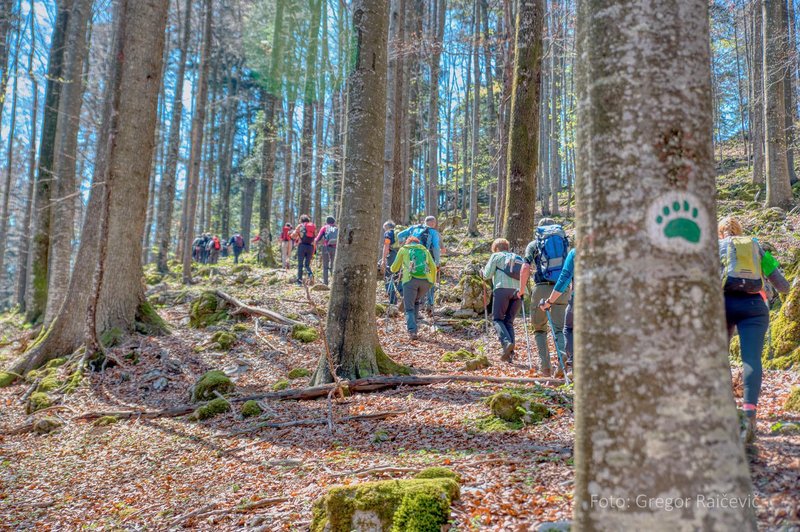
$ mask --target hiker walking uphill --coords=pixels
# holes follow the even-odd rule
[[[323,284],[328,285],[329,270],[331,271],[334,263],[339,230],[333,217],[329,216],[326,220],[326,224],[321,229],[315,240],[315,244],[319,247],[321,241],[322,250],[321,251],[323,271]]]
[[[239,260],[239,256],[245,248],[245,243],[244,239],[241,234],[237,232],[232,236],[228,242],[228,246],[232,249],[234,256],[234,264],[238,264]]]
[[[492,279],[493,287],[493,295],[492,314],[494,326],[501,344],[503,352],[501,359],[506,362],[513,362],[515,343],[514,321],[523,304],[524,288],[520,284],[520,274],[524,263],[522,257],[510,252],[510,245],[508,240],[500,238],[494,241],[491,247],[492,254],[484,267],[483,276],[487,279]]]
[[[424,223],[412,226],[401,232],[396,236],[401,243],[405,243],[409,237],[413,237],[417,238],[420,244],[430,252],[437,268],[439,267],[442,252],[444,251],[441,245],[441,236],[437,229],[438,222],[434,216],[427,216]],[[433,309],[435,286],[428,293],[428,301],[429,311]],[[435,285],[436,279],[433,282]]]
[[[402,269],[402,289],[408,333],[412,340],[417,338],[417,323],[419,319],[419,309],[426,295],[433,285],[436,278],[436,265],[430,252],[420,243],[418,238],[410,236],[399,250],[390,270],[395,274]]]
[[[534,240],[527,245],[524,257],[524,263],[520,279],[522,287],[526,285],[533,267],[533,276],[535,285],[531,295],[533,301],[538,301],[549,296],[560,274],[569,250],[569,243],[563,228],[550,218],[544,218],[539,221]],[[551,374],[550,356],[547,341],[548,315],[539,308],[534,308],[531,317],[535,340],[541,363],[541,373],[547,377]],[[556,341],[556,348],[563,351],[564,345],[563,333],[565,312],[568,301],[568,294],[562,294],[554,303],[551,313]]]
[[[563,333],[565,340],[565,349],[564,347],[565,358],[564,362],[569,367],[573,367],[574,339],[573,329],[574,319],[574,299],[575,289],[573,285],[574,271],[574,264],[576,251],[574,248],[569,251],[558,279],[548,297],[540,300],[537,305],[542,312],[548,312],[556,301],[566,292],[571,289],[569,300],[565,313]]]
[[[393,275],[390,269],[396,258],[398,246],[398,240],[395,234],[395,223],[391,220],[387,220],[383,225],[384,230],[382,256],[379,264],[380,270],[384,277],[384,285],[390,304],[397,304],[397,292]]]
[[[292,233],[292,238],[299,240],[299,244],[297,248],[298,272],[296,282],[298,284],[302,284],[304,270],[309,279],[313,279],[313,273],[310,266],[314,254],[315,248],[316,227],[313,223],[308,215],[301,215],[300,222]]]
[[[207,259],[207,263],[212,264],[218,263],[222,246],[219,236],[213,235],[208,241],[206,245]]]
[[[719,222],[719,250],[728,336],[730,341],[736,328],[740,339],[744,386],[743,409],[747,422],[742,436],[746,443],[753,443],[756,435],[756,415],[762,380],[762,355],[766,333],[769,326],[769,309],[766,291],[769,287],[765,280],[781,293],[789,292],[790,285],[780,270],[778,262],[769,252],[765,252],[756,238],[745,236],[740,222],[735,217],[727,217]]]
[[[294,246],[294,241],[291,235],[293,231],[291,223],[286,223],[282,229],[280,237],[281,263],[284,269],[288,270],[290,267],[291,252]]]

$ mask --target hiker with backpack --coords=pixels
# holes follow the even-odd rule
[[[384,278],[384,286],[389,300],[389,304],[393,305],[397,303],[397,290],[395,284],[395,276],[391,273],[390,268],[395,260],[399,246],[395,231],[395,223],[391,220],[387,220],[383,225],[384,231],[382,257],[379,264],[380,270]]]
[[[511,252],[508,240],[500,238],[493,241],[491,248],[492,254],[486,264],[482,273],[484,278],[492,280],[493,290],[492,316],[495,329],[502,347],[501,361],[513,363],[515,343],[514,321],[522,306],[524,294],[524,287],[520,285],[520,276],[524,262],[523,258]]]
[[[399,233],[397,237],[401,243],[406,242],[409,237],[414,237],[418,239],[421,245],[425,247],[431,254],[438,269],[443,251],[441,244],[441,236],[437,229],[438,223],[436,217],[432,216],[427,216],[423,224],[414,225]],[[432,312],[434,303],[435,283],[434,279],[434,287],[428,292],[427,301],[429,311]]]
[[[767,282],[779,292],[786,293],[790,290],[790,285],[780,270],[778,262],[769,252],[765,252],[756,238],[744,236],[741,224],[736,218],[728,216],[718,223],[719,251],[727,328],[729,343],[736,328],[740,339],[744,389],[742,410],[746,419],[746,424],[741,437],[748,445],[756,439],[756,415],[762,380],[762,354],[769,323],[769,310],[766,293]]]
[[[323,284],[328,285],[329,271],[332,271],[335,257],[339,229],[336,225],[335,219],[329,215],[326,220],[326,224],[322,227],[315,239],[315,243],[318,247],[321,241],[322,248],[321,252],[323,272]]]
[[[520,279],[521,286],[526,286],[533,268],[534,288],[531,295],[533,301],[538,301],[549,296],[558,279],[569,251],[569,242],[562,227],[550,218],[542,218],[538,224],[535,238],[526,248]],[[547,341],[548,315],[540,308],[534,307],[531,318],[535,341],[540,359],[540,369],[543,376],[551,376],[550,356]],[[564,337],[563,332],[565,315],[569,294],[564,293],[554,302],[551,313],[556,341],[556,348],[561,352],[564,348]]]
[[[192,245],[192,256],[194,261],[198,262],[202,262],[202,248],[204,244],[203,239],[203,235],[200,235],[193,240]]]
[[[573,329],[574,321],[574,298],[575,290],[573,285],[574,271],[574,264],[576,251],[574,248],[569,251],[558,279],[548,297],[539,300],[538,307],[543,312],[548,312],[556,301],[566,292],[572,288],[567,306],[565,312],[563,332],[565,343],[564,351],[565,355],[565,364],[569,367],[573,367],[574,339]]]
[[[315,249],[316,226],[311,220],[309,216],[304,214],[300,218],[300,222],[291,234],[292,238],[299,239],[299,245],[297,246],[298,274],[295,282],[298,284],[303,284],[303,272],[305,271],[309,279],[313,279],[313,273],[311,269],[311,263]]]
[[[222,248],[220,238],[216,235],[211,237],[206,245],[206,249],[208,254],[208,264],[214,264],[218,263],[219,258],[221,249]]]
[[[232,236],[228,242],[228,246],[232,249],[234,256],[234,264],[239,264],[239,256],[245,248],[245,243],[244,239],[241,234],[237,232]]]
[[[432,255],[420,242],[418,238],[409,235],[404,245],[400,248],[390,270],[393,274],[402,270],[402,289],[408,335],[413,340],[417,339],[417,325],[420,307],[436,279],[436,266]]]
[[[291,235],[293,231],[292,224],[290,223],[285,223],[284,227],[283,227],[279,238],[280,242],[281,258],[281,264],[285,270],[290,270],[290,262],[291,252],[294,246],[294,241]]]

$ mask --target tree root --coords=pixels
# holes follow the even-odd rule
[[[301,322],[294,320],[274,311],[248,305],[234,297],[220,290],[213,290],[214,295],[228,303],[234,308],[228,313],[233,316],[238,315],[257,316],[264,317],[270,320],[281,324],[290,326],[303,325]]]

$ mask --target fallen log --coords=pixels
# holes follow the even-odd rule
[[[85,420],[89,421],[103,417],[115,417],[119,419],[126,419],[137,418],[150,419],[164,417],[177,417],[193,413],[197,406],[185,405],[176,408],[153,411],[137,411],[133,410],[127,411],[110,411],[88,412],[77,416],[74,420]]]
[[[318,418],[281,422],[263,422],[247,428],[217,435],[217,437],[228,437],[251,433],[266,428],[284,428],[298,426],[308,426],[329,424],[331,420],[330,416],[325,418]],[[358,421],[377,420],[384,419],[406,413],[408,411],[391,411],[389,412],[383,412],[354,416],[347,416],[335,421],[342,422]]]
[[[430,375],[426,376],[378,376],[342,382],[342,386],[350,393],[367,393],[402,386],[423,386],[451,382],[472,382],[479,383],[483,382],[503,384],[527,384],[560,385],[565,383],[564,379],[544,378],[518,378],[472,375]],[[265,399],[282,400],[310,400],[324,398],[336,385],[332,383],[313,387],[298,389],[290,389],[277,392],[268,392],[231,399],[236,402]]]
[[[232,315],[238,315],[242,314],[250,316],[257,316],[264,317],[272,321],[286,325],[294,326],[303,324],[300,322],[287,317],[281,314],[270,310],[248,305],[234,297],[220,290],[214,290],[214,295],[225,301],[235,308],[229,312]]]

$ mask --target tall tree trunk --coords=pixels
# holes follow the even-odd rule
[[[507,190],[505,209],[504,234],[511,244],[512,248],[518,252],[522,251],[533,235],[539,141],[539,109],[541,85],[541,63],[543,48],[542,39],[544,15],[544,0],[520,0],[517,16],[515,46],[515,71],[511,97],[511,118],[508,153]]]
[[[37,176],[35,186],[33,210],[36,214],[30,261],[30,284],[28,294],[26,318],[31,322],[37,322],[44,317],[48,293],[49,250],[50,244],[50,216],[55,167],[54,165],[57,127],[64,61],[65,39],[70,13],[70,4],[68,0],[59,6],[52,36],[48,64],[48,70]]]
[[[407,103],[404,98],[405,93],[406,15],[406,0],[397,0],[397,15],[396,19],[397,31],[395,38],[395,44],[393,48],[395,69],[394,68],[393,109],[392,171],[391,202],[390,217],[398,223],[402,223],[405,211],[403,192],[406,170],[404,165],[403,149],[406,144],[407,139],[403,137],[403,126],[406,119],[406,107]]]
[[[751,49],[752,53],[752,70],[751,83],[752,87],[751,118],[751,131],[753,162],[753,171],[752,182],[758,184],[765,182],[765,136],[764,117],[765,107],[764,78],[763,74],[764,64],[763,12],[760,0],[752,2],[752,13],[753,37]]]
[[[168,0],[119,0],[118,12],[120,16],[114,32],[117,44],[110,68],[115,72],[109,82],[102,135],[98,142],[100,156],[89,203],[102,215],[95,217],[87,216],[68,300],[60,309],[52,324],[34,346],[12,365],[11,371],[22,375],[52,358],[73,352],[83,341],[84,312],[96,304],[95,320],[97,333],[115,327],[132,332],[136,320],[142,320],[152,312],[145,302],[142,281],[141,246],[146,214],[148,183],[154,149],[154,141]],[[92,284],[97,293],[89,294]]]
[[[233,150],[235,142],[237,129],[236,125],[237,121],[239,99],[238,94],[240,68],[235,64],[229,75],[229,88],[226,115],[226,137],[224,141],[224,149],[220,161],[219,184],[220,195],[218,208],[221,234],[227,237],[231,235],[230,224],[230,196],[232,183],[233,165]]]
[[[322,0],[309,0],[309,7],[311,12],[306,59],[306,71],[303,96],[303,123],[301,141],[299,210],[301,214],[310,214],[312,197],[312,178],[314,143],[314,115],[316,96],[317,57]]]
[[[394,140],[396,89],[396,77],[398,70],[398,60],[400,56],[398,36],[399,28],[398,24],[400,19],[399,5],[402,0],[390,0],[390,8],[388,36],[389,43],[387,77],[387,90],[385,134],[382,211],[382,219],[386,220],[392,217],[394,191]],[[382,246],[382,234],[379,238],[379,247]]]
[[[10,36],[14,20],[13,5],[13,0],[0,0],[0,123],[2,123],[2,119],[6,94],[7,85],[9,78],[9,73],[8,64]]]
[[[194,116],[192,121],[190,157],[188,167],[188,176],[184,195],[185,223],[182,229],[184,243],[182,252],[183,278],[183,284],[192,284],[192,246],[198,195],[201,160],[205,123],[208,86],[208,79],[212,34],[213,0],[204,0],[204,18],[203,41],[200,63],[200,68]]]
[[[14,161],[14,148],[17,113],[18,89],[19,76],[17,72],[19,64],[19,58],[22,36],[21,30],[17,36],[13,61],[10,69],[14,72],[14,81],[12,87],[12,97],[8,130],[8,139],[7,143],[5,180],[3,188],[2,204],[0,208],[0,295],[5,285],[6,270],[4,261],[7,247],[10,202]],[[1,294],[0,296],[0,304],[3,303]]]
[[[787,53],[788,49],[784,0],[762,0],[763,33],[763,81],[765,101],[764,114],[766,149],[765,167],[767,188],[766,203],[767,207],[779,207],[788,210],[792,203],[792,193],[788,166],[786,125],[785,72],[788,62]]]
[[[24,208],[24,220],[22,224],[22,237],[20,241],[20,248],[17,268],[18,274],[17,281],[16,302],[21,311],[25,312],[27,308],[27,287],[28,283],[31,241],[28,235],[31,234],[35,186],[36,164],[36,144],[39,107],[39,88],[38,81],[33,69],[34,60],[36,53],[36,23],[34,5],[35,0],[30,0],[29,19],[31,44],[29,48],[28,65],[27,69],[31,85],[31,130],[28,145],[28,181],[26,197]]]
[[[509,103],[511,98],[514,74],[513,70],[514,42],[511,36],[514,28],[511,13],[511,0],[503,0],[503,32],[498,31],[498,34],[503,35],[507,44],[502,48],[503,68],[503,85],[500,102],[500,110],[497,125],[497,137],[499,141],[498,174],[498,190],[496,207],[495,226],[494,235],[504,234],[505,210],[507,191],[507,182],[508,158],[507,139],[509,134],[510,120]]]
[[[716,233],[715,183],[712,142],[708,1],[702,0],[668,2],[600,0],[578,3],[577,28],[578,50],[578,174],[575,374],[576,378],[575,527],[581,530],[755,530],[754,503],[747,464],[739,436],[727,354]],[[665,496],[687,502],[683,508],[665,506],[655,502]],[[725,502],[711,507],[699,498],[721,497]],[[683,264],[680,276],[672,269],[677,259]],[[628,64],[628,75],[619,76],[620,64]],[[609,287],[628,286],[624,292]],[[679,293],[687,304],[675,301]]]
[[[470,200],[468,232],[471,236],[478,236],[477,222],[478,214],[478,165],[480,160],[479,153],[480,121],[480,90],[481,80],[480,57],[480,17],[479,0],[473,0],[473,50],[472,54],[474,74],[473,91],[474,89],[472,124],[471,166],[470,185]]]
[[[426,173],[427,182],[425,207],[428,215],[438,216],[439,186],[439,89],[441,55],[444,37],[444,31],[447,13],[447,0],[434,0],[433,4],[435,15],[432,26],[433,39],[430,60],[430,67],[431,75],[429,97],[428,165]]]
[[[157,261],[158,272],[168,273],[168,252],[170,248],[172,238],[172,219],[174,208],[176,181],[176,175],[180,149],[181,129],[183,113],[183,88],[185,76],[186,62],[191,33],[191,20],[192,0],[185,0],[182,24],[181,44],[179,48],[178,68],[176,76],[176,83],[171,112],[171,117],[165,168],[160,184],[158,199],[158,206],[156,230],[158,244]]]
[[[467,166],[470,160],[468,151],[469,141],[469,132],[470,102],[471,95],[470,86],[472,74],[472,46],[470,48],[466,58],[467,63],[465,81],[465,91],[464,114],[462,132],[462,147],[461,182],[461,190],[460,194],[461,200],[460,207],[461,218],[465,220],[467,213]]]
[[[77,191],[76,172],[78,137],[84,86],[82,77],[83,65],[86,54],[86,40],[87,24],[91,14],[92,0],[73,0],[66,34],[64,64],[58,121],[56,128],[55,171],[55,195],[50,213],[50,225],[51,235],[49,257],[48,295],[44,321],[46,325],[50,323],[60,308],[69,285],[74,236],[75,210],[75,195]]]
[[[784,3],[782,11],[784,15],[784,27],[786,31],[786,46],[784,72],[785,121],[785,130],[787,149],[787,164],[791,185],[798,181],[794,165],[794,140],[795,136],[794,129],[795,116],[794,103],[795,99],[794,92],[794,81],[796,56],[797,52],[794,40],[793,23],[792,25],[794,9],[793,2],[790,0]],[[791,9],[792,16],[788,15]]]
[[[388,359],[379,346],[375,321],[375,286],[374,245],[379,235],[382,198],[381,192],[386,111],[387,28],[388,0],[354,0],[352,6],[355,37],[354,64],[348,82],[349,92],[348,105],[347,154],[356,154],[345,158],[346,168],[339,225],[343,236],[339,241],[327,318],[327,338],[336,372],[342,378],[366,377],[387,370]],[[326,359],[323,355],[311,382],[315,384],[330,382],[332,378]]]
[[[559,215],[558,193],[560,188],[561,176],[560,135],[561,131],[560,122],[560,83],[559,70],[563,44],[560,35],[560,25],[556,16],[556,2],[551,5],[550,15],[551,37],[550,100],[550,123],[549,140],[550,170],[551,214]]]
[[[293,220],[292,198],[293,172],[293,160],[294,130],[293,117],[296,104],[294,97],[290,95],[287,101],[286,126],[286,137],[284,155],[284,172],[283,217],[284,223],[291,223]]]

